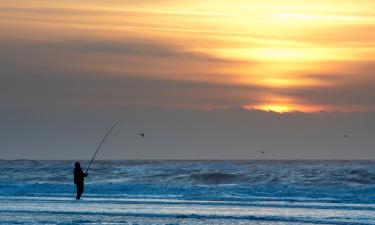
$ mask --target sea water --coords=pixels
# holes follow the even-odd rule
[[[263,160],[251,161],[96,161],[90,169],[89,174],[85,181],[85,191],[81,200],[75,200],[75,187],[73,183],[73,161],[0,160],[0,223],[5,224],[375,224],[375,161],[267,161]],[[89,162],[81,162],[83,169]]]

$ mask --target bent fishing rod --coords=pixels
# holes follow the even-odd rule
[[[116,122],[107,132],[101,141],[96,150],[94,156],[93,156],[89,165],[85,173],[87,173],[96,156],[100,149],[103,144],[113,129],[120,123],[121,123],[121,120],[120,120]]]

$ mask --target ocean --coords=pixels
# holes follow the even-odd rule
[[[375,224],[375,161],[291,161],[271,160],[237,161],[95,161],[85,181],[85,191],[81,200],[75,200],[75,187],[73,183],[73,175],[74,161],[0,160],[0,224],[7,224],[263,224]],[[87,168],[88,162],[81,162],[83,169]]]

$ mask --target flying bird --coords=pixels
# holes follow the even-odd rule
[[[346,134],[345,133],[344,138],[348,138],[350,136]]]
[[[145,136],[145,134],[144,133],[140,133],[140,134],[142,137],[143,139]]]
[[[263,151],[259,151],[260,153],[265,154],[265,152]]]

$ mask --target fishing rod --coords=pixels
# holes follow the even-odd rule
[[[86,173],[87,173],[97,154],[103,144],[113,129],[120,123],[121,123],[121,120],[120,120],[116,122],[107,132],[101,141],[96,150],[94,156],[93,156],[89,165],[86,171]]]

